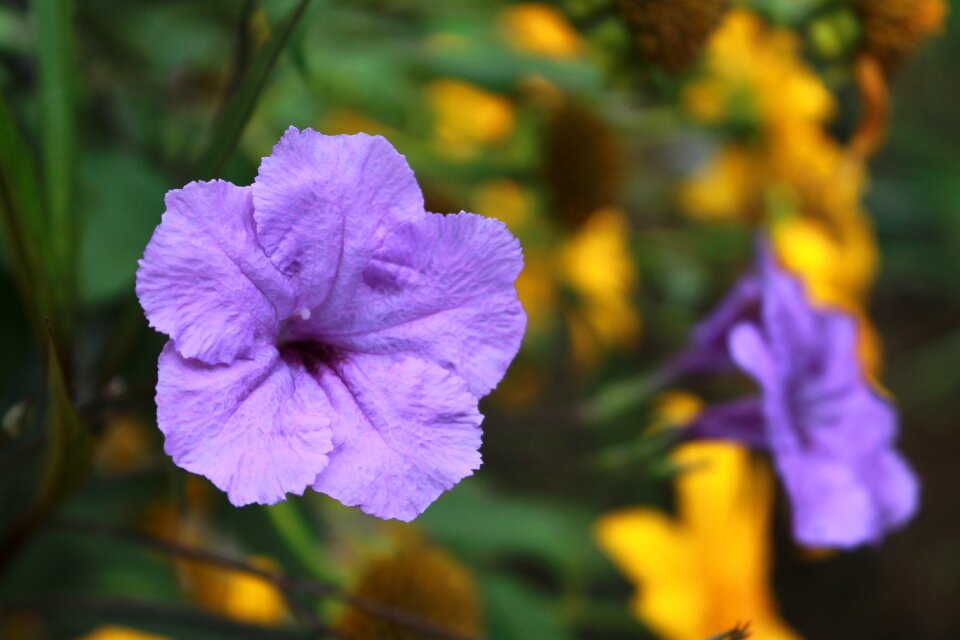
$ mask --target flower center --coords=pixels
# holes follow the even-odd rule
[[[301,362],[310,373],[315,374],[323,368],[328,367],[342,360],[344,355],[343,351],[334,346],[320,342],[308,340],[298,340],[281,343],[278,347],[283,358],[288,361],[293,360]]]
[[[311,310],[305,307],[294,311],[287,320],[282,323],[277,343],[277,347],[283,358],[289,361],[299,361],[313,374],[323,367],[332,365],[341,360],[345,353],[339,348],[325,342],[313,332],[307,322],[311,317]]]

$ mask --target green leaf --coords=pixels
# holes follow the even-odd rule
[[[50,291],[43,260],[43,251],[40,243],[41,231],[44,227],[44,212],[33,157],[5,100],[0,95],[0,216],[2,220],[4,236],[10,251],[17,283],[25,306],[32,317],[38,336],[42,336],[39,319],[50,312]]]
[[[480,589],[485,607],[486,629],[486,637],[502,640],[526,640],[534,637],[540,640],[565,640],[573,636],[564,626],[550,599],[544,595],[518,582],[496,575],[486,575],[480,579]]]
[[[56,307],[52,316],[57,335],[62,347],[69,350],[73,316],[73,303],[76,287],[75,248],[79,227],[73,211],[76,161],[75,82],[74,45],[72,28],[73,0],[33,0],[32,8],[36,29],[36,50],[38,67],[40,122],[43,151],[43,178],[47,209],[48,225],[43,235],[48,245],[45,257],[53,286],[52,290]]]
[[[283,540],[288,549],[302,564],[309,574],[315,577],[326,579],[331,578],[331,573],[321,560],[322,551],[316,535],[312,531],[302,513],[296,504],[288,500],[263,508],[278,534]]]
[[[132,291],[137,263],[162,213],[163,194],[167,186],[161,174],[137,156],[115,151],[89,153],[82,166],[85,221],[79,248],[80,293],[81,301],[94,304],[108,301],[120,294]]]
[[[269,40],[256,53],[234,93],[228,97],[216,119],[206,145],[196,161],[194,175],[199,178],[211,178],[216,177],[235,149],[270,74],[294,29],[311,0],[300,0]]]
[[[480,479],[470,478],[460,484],[441,498],[416,520],[431,536],[458,550],[475,562],[483,562],[500,557],[522,555],[536,559],[564,574],[570,575],[596,559],[596,552],[590,543],[591,518],[589,514],[561,504],[552,504],[546,500],[503,495],[490,490]]]
[[[92,439],[85,425],[78,415],[70,399],[66,382],[53,338],[48,335],[48,399],[46,436],[47,440],[41,482],[36,501],[36,511],[43,513],[54,507],[75,489],[85,477],[90,467],[92,456]]]

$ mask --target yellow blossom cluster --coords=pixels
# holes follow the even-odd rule
[[[836,112],[835,99],[814,70],[803,60],[799,36],[787,28],[767,26],[759,16],[744,10],[731,11],[708,45],[703,73],[684,90],[684,108],[691,117],[705,125],[746,129],[742,136],[724,144],[680,189],[680,207],[693,218],[714,222],[738,222],[769,227],[776,251],[786,267],[801,276],[816,303],[842,308],[862,318],[861,354],[866,367],[873,373],[879,364],[878,348],[863,310],[867,293],[878,268],[876,244],[870,220],[861,203],[867,178],[863,162],[829,134],[827,127]]]

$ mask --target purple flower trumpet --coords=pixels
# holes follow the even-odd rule
[[[196,182],[166,194],[167,209],[144,254],[137,275],[137,294],[152,327],[171,337],[160,356],[156,401],[167,454],[182,468],[206,476],[237,505],[277,502],[310,487],[381,518],[413,519],[446,490],[480,466],[481,418],[476,403],[497,385],[518,350],[527,322],[513,284],[523,265],[520,245],[501,222],[468,213],[441,215],[426,212],[418,184],[406,161],[382,136],[332,136],[290,128],[261,165],[254,184],[243,188],[224,181]]]
[[[794,538],[805,545],[830,547],[850,547],[879,541],[886,533],[903,526],[915,513],[918,503],[918,480],[895,448],[898,421],[894,407],[877,393],[863,373],[856,354],[857,331],[854,319],[843,312],[813,308],[799,281],[779,268],[767,248],[761,248],[758,268],[740,282],[714,312],[696,329],[690,349],[683,356],[683,361],[700,370],[736,366],[757,381],[761,395],[728,402],[705,410],[693,424],[693,433],[702,437],[731,439],[770,452],[792,505]]]

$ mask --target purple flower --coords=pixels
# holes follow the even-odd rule
[[[476,403],[499,382],[519,347],[526,321],[513,284],[523,264],[520,245],[501,222],[468,213],[445,215],[427,213],[415,177],[403,157],[382,136],[331,136],[290,128],[263,163],[253,186],[239,187],[224,181],[196,182],[166,194],[167,209],[140,262],[136,291],[152,327],[171,337],[159,358],[158,424],[165,436],[165,450],[179,466],[209,478],[237,505],[276,502],[310,487],[379,517],[412,520],[437,497],[480,466],[481,417]]]
[[[918,481],[896,449],[897,417],[894,408],[875,391],[862,372],[856,353],[857,330],[854,318],[838,311],[813,308],[797,279],[778,268],[768,250],[762,248],[759,269],[746,277],[695,333],[691,353],[689,361],[717,368],[727,363],[737,366],[757,381],[762,397],[740,399],[710,408],[697,419],[693,432],[702,436],[734,439],[771,453],[793,507],[793,530],[796,540],[811,546],[850,547],[880,540],[886,532],[899,528],[911,518],[918,505]]]

